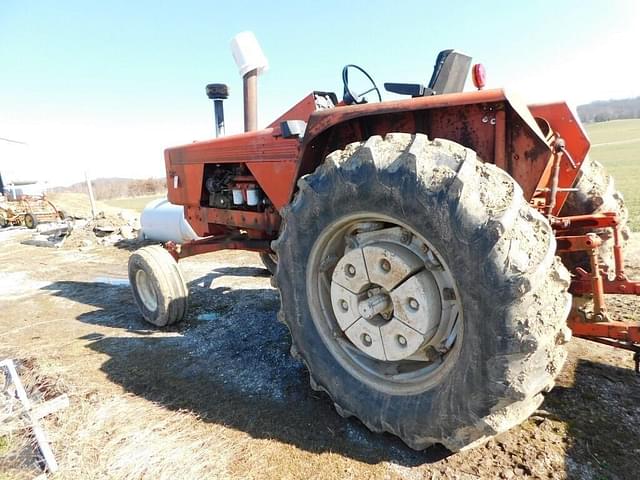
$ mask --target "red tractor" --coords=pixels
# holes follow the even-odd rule
[[[281,294],[279,318],[288,325],[292,339],[291,353],[307,365],[312,389],[326,391],[342,416],[355,416],[373,431],[393,433],[417,450],[439,443],[454,451],[476,445],[524,421],[538,407],[562,367],[571,335],[630,350],[640,357],[640,325],[610,320],[604,299],[606,294],[640,294],[640,282],[625,277],[622,248],[628,236],[626,208],[602,166],[588,158],[589,139],[565,102],[525,105],[502,89],[484,90],[484,68],[460,53],[450,50],[439,53],[429,85],[386,83],[385,88],[408,98],[383,102],[377,85],[359,66],[347,65],[343,71],[344,93],[341,102],[331,92],[312,92],[265,128],[256,130],[256,67],[244,73],[245,133],[166,149],[165,158],[169,201],[184,206],[185,217],[201,239],[141,248],[130,257],[129,275],[136,302],[146,320],[161,327],[184,319],[188,291],[178,265],[179,258],[230,248],[259,252]],[[213,84],[206,90],[216,103],[218,126],[222,129],[222,99],[228,95],[225,85]],[[362,95],[354,91],[349,76],[362,75],[372,84]],[[477,91],[461,91],[471,70]]]

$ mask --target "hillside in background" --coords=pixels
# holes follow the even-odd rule
[[[640,231],[640,190],[639,186],[640,170],[640,119],[631,119],[606,122],[592,123],[585,126],[591,142],[590,156],[604,165],[608,172],[613,176],[616,188],[622,192],[626,204],[629,209],[629,223],[633,231]]]
[[[134,179],[130,178],[117,178],[100,178],[92,180],[92,185],[95,197],[102,200],[116,198],[146,196],[160,195],[166,193],[166,182],[165,178]],[[83,181],[66,187],[56,187],[51,189],[52,192],[57,192],[86,193],[87,187]]]
[[[629,119],[640,118],[640,96],[634,98],[620,99],[616,100],[596,101],[583,105],[577,106],[577,112],[582,122],[589,123],[602,122],[612,120]]]

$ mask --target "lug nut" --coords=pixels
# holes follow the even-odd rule
[[[407,340],[404,336],[400,335],[398,335],[396,339],[397,339],[398,344],[402,347],[406,347],[407,345]]]
[[[442,291],[442,295],[445,301],[446,300],[451,301],[456,300],[456,298],[455,291],[451,288],[443,288]]]
[[[419,309],[419,305],[418,301],[414,298],[410,298],[408,303],[411,310],[416,311]]]
[[[372,345],[372,340],[369,334],[365,333],[363,335],[362,333],[361,339],[363,344],[368,347]]]
[[[347,276],[352,277],[354,277],[356,273],[356,268],[351,264],[347,264],[346,267],[346,272]]]
[[[380,268],[385,272],[389,272],[391,269],[391,265],[389,261],[385,259],[383,259],[380,263]]]
[[[343,299],[341,300],[340,301],[340,308],[345,312],[349,311],[348,310],[348,303]]]
[[[401,233],[401,237],[400,239],[402,243],[407,245],[411,243],[412,239],[412,234],[408,231],[404,229],[402,229]]]

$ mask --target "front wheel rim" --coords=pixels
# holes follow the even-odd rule
[[[453,274],[433,245],[408,225],[385,215],[366,213],[347,215],[325,227],[314,244],[307,265],[307,297],[313,323],[330,352],[351,375],[381,391],[397,394],[410,394],[426,390],[439,381],[450,369],[458,356],[463,333],[462,306]]]
[[[152,284],[150,276],[142,269],[139,269],[135,275],[135,281],[137,290],[140,298],[145,308],[153,313],[157,309],[158,305],[157,295],[155,289]]]

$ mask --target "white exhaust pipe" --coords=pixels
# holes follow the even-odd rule
[[[257,130],[257,77],[268,70],[268,61],[261,48],[253,32],[247,31],[238,34],[231,40],[231,48],[233,56],[243,80],[244,108],[244,128],[245,132]]]

